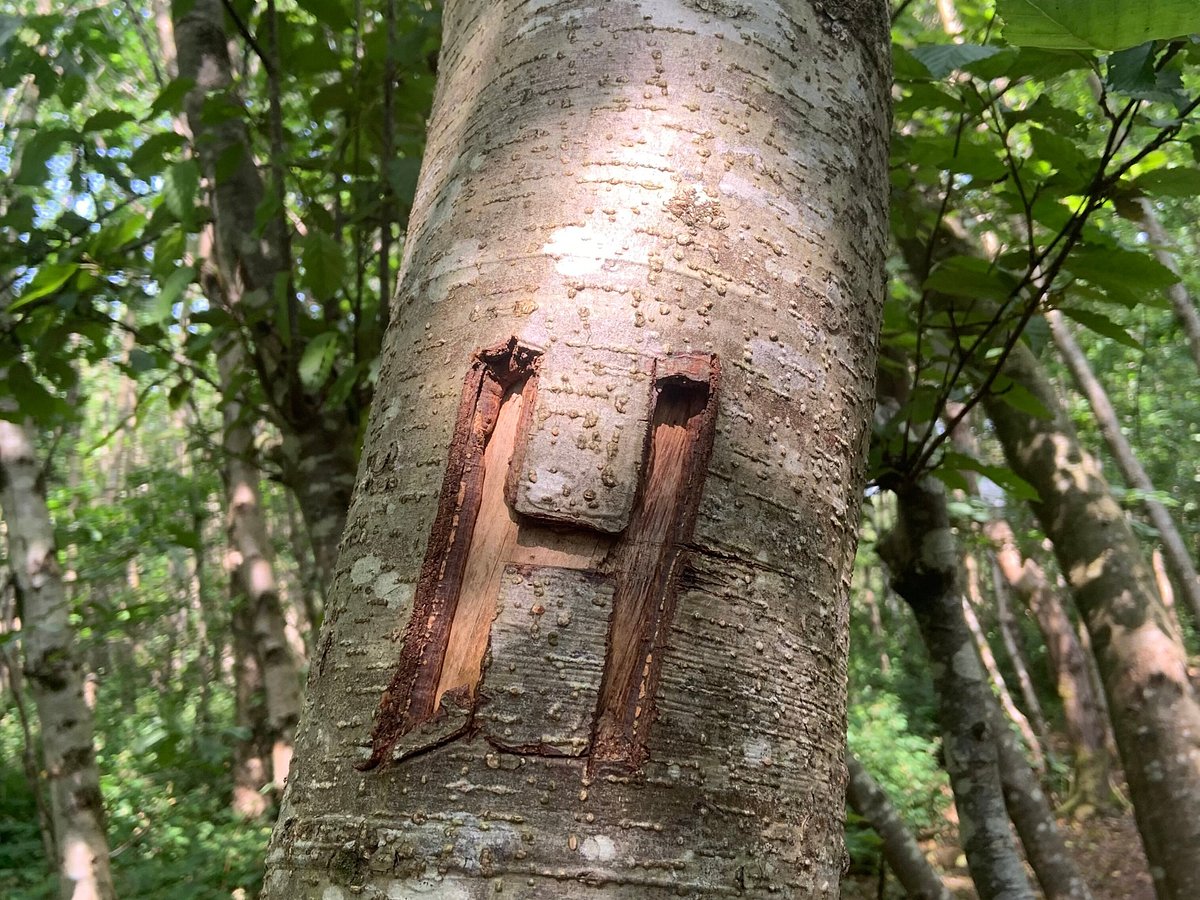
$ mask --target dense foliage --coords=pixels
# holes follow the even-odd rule
[[[194,83],[177,75],[169,2],[61,4],[4,0],[0,4],[0,416],[36,430],[81,648],[95,689],[98,749],[118,891],[126,897],[218,897],[256,892],[270,822],[240,819],[229,809],[236,745],[248,737],[237,711],[222,472],[222,385],[215,360],[222,341],[239,341],[250,362],[234,381],[255,437],[253,459],[269,478],[265,501],[294,653],[306,654],[322,604],[307,536],[280,478],[279,445],[295,411],[275,388],[264,333],[281,338],[282,378],[317,408],[341,410],[351,432],[361,433],[375,377],[387,298],[399,264],[436,70],[440,10],[432,0],[228,2],[235,89],[204,101],[206,122],[242,121],[267,189],[257,212],[259,232],[283,226],[290,281],[252,303],[228,305],[204,288],[203,242],[213,212],[185,104]],[[1010,520],[1026,554],[1054,574],[1042,536],[1023,506],[1033,489],[1005,467],[976,406],[988,390],[1035,417],[1046,410],[998,371],[1016,341],[1026,341],[1051,369],[1089,448],[1108,454],[1090,411],[1057,361],[1042,314],[1058,309],[1071,320],[1135,450],[1195,556],[1200,531],[1200,377],[1166,290],[1181,285],[1193,305],[1199,292],[1200,46],[1200,18],[1187,0],[1116,4],[998,4],[967,0],[954,4],[903,1],[894,11],[893,261],[881,364],[907,381],[905,407],[877,431],[871,452],[872,477],[853,592],[850,745],[915,829],[938,830],[948,802],[927,669],[909,612],[891,593],[875,545],[895,513],[879,489],[929,470],[955,491],[951,508],[965,549],[985,561],[990,549],[981,527],[996,516]],[[0,894],[47,898],[57,891],[44,858],[38,811],[37,722],[20,688],[20,616],[10,589],[0,587]],[[1061,730],[1054,679],[1030,613],[1016,610],[1016,637],[1052,731]],[[980,617],[1010,687],[1020,676],[1001,644],[991,570],[985,562]],[[1149,555],[1159,536],[1142,516],[1143,490],[1121,492]],[[969,453],[948,440],[958,422],[975,423],[981,448]],[[1052,740],[1049,784],[1065,795],[1069,768]],[[861,864],[874,864],[875,846],[852,826]],[[1171,245],[1157,245],[1146,218],[1157,218]],[[1179,610],[1189,642],[1196,625]]]

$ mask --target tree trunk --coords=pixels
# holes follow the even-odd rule
[[[1178,320],[1185,333],[1192,358],[1200,371],[1200,314],[1192,297],[1182,282],[1177,282],[1168,288],[1167,293]],[[1138,221],[1146,231],[1159,262],[1177,274],[1179,270],[1174,254],[1170,249],[1171,241],[1155,214],[1152,201],[1147,198],[1141,198],[1134,207],[1140,212]]]
[[[22,619],[25,671],[40,720],[44,761],[58,852],[58,869],[63,897],[108,899],[115,896],[110,872],[103,808],[94,749],[92,708],[85,701],[83,672],[77,654],[68,601],[57,558],[53,525],[46,502],[42,473],[26,430],[13,422],[0,420],[0,501],[8,531],[9,555],[15,576]]]
[[[958,585],[958,546],[950,526],[943,486],[929,477],[917,483],[897,486],[898,522],[878,547],[892,574],[893,587],[911,607],[930,658],[946,767],[954,794],[960,825],[960,837],[972,878],[981,899],[1033,897],[1006,811],[1000,775],[998,736],[1002,727],[990,687],[964,618]]]
[[[1004,375],[1034,395],[1053,416],[1049,419],[1034,418],[1009,406],[995,394],[984,400],[1011,467],[1037,490],[1040,500],[1032,505],[1070,584],[1089,631],[1107,695],[1118,746],[1159,897],[1178,899],[1200,897],[1200,747],[1200,708],[1187,675],[1185,655],[1172,630],[1141,551],[1095,460],[1083,451],[1063,406],[1027,346],[1018,342],[1004,367]]]
[[[882,840],[884,857],[911,900],[952,900],[952,896],[919,847],[910,830],[892,805],[885,792],[855,757],[848,753],[846,761],[849,773],[847,788],[847,803],[869,823]]]
[[[1122,431],[1118,418],[1103,386],[1095,376],[1086,357],[1076,341],[1066,320],[1056,309],[1045,313],[1053,339],[1077,386],[1087,399],[1099,429],[1128,488],[1146,492],[1155,491],[1151,480]],[[1151,496],[1143,496],[1141,503],[1151,523],[1158,532],[1169,565],[1196,624],[1200,627],[1200,578],[1185,542],[1166,507]]]
[[[1001,719],[996,722],[998,761],[1006,808],[1020,838],[1027,859],[1034,872],[1046,900],[1091,900],[1091,893],[1078,869],[1056,820],[1055,813],[1012,732]],[[997,712],[993,704],[993,715]]]
[[[244,616],[234,618],[235,624],[250,628],[250,638],[265,696],[266,732],[271,750],[271,777],[276,789],[283,791],[293,751],[294,735],[302,704],[300,675],[286,636],[286,625],[279,597],[272,547],[268,535],[259,484],[259,471],[253,460],[254,440],[252,425],[246,420],[236,376],[244,369],[244,359],[239,343],[226,337],[217,343],[217,360],[223,394],[222,410],[224,423],[223,445],[228,507],[227,520],[229,551],[226,568],[230,573],[234,607],[244,606]]]
[[[995,694],[1008,720],[1019,729],[1028,749],[1034,766],[1040,775],[1044,775],[1047,766],[1043,746],[1045,733],[1044,722],[1039,721],[1039,731],[1035,732],[1028,718],[1017,706],[1000,669],[983,628],[975,612],[975,604],[982,604],[982,595],[978,582],[978,566],[971,554],[965,554],[963,560],[969,595],[961,598],[961,602],[964,620],[974,641]]]
[[[281,291],[287,304],[297,303],[291,288],[287,231],[282,210],[261,229],[257,217],[265,192],[238,99],[235,95],[221,0],[198,0],[173,6],[178,17],[174,28],[180,77],[195,80],[196,87],[187,98],[187,118],[193,134],[196,153],[209,184],[215,236],[215,256],[225,305],[253,337],[247,360],[257,370],[273,420],[283,434],[281,468],[284,481],[296,495],[312,539],[318,569],[326,586],[331,576],[339,538],[343,529],[356,469],[357,427],[345,410],[326,406],[321,397],[304,391],[295,365],[301,351],[298,334],[284,341],[275,318]],[[239,114],[211,113],[223,103]]]
[[[323,589],[328,590],[332,582],[339,542],[346,525],[356,470],[355,435],[347,432],[346,425],[328,421],[319,426],[284,438],[281,456],[283,480],[295,496],[309,536],[317,576]]]
[[[230,626],[232,650],[232,668],[235,708],[235,722],[241,733],[233,748],[233,785],[231,807],[236,816],[248,819],[257,819],[265,816],[270,805],[265,790],[271,779],[269,764],[271,742],[267,733],[267,716],[262,675],[255,646],[253,621],[245,598],[235,597],[232,605]]]
[[[1070,619],[1042,570],[1032,559],[1023,559],[1009,524],[1004,519],[996,519],[985,526],[985,532],[993,543],[997,565],[1006,583],[1028,606],[1033,613],[1045,643],[1058,694],[1062,703],[1064,721],[1074,758],[1074,775],[1071,795],[1066,804],[1074,813],[1085,815],[1091,810],[1108,808],[1110,801],[1106,716],[1100,698],[1093,689],[1085,653],[1078,640]]]
[[[1030,671],[1028,657],[1018,623],[1013,614],[1008,589],[1001,576],[993,554],[989,551],[984,554],[990,567],[991,584],[995,599],[998,630],[1017,677],[1025,705],[1029,710],[1037,736],[1043,748],[1050,750],[1049,729]]]
[[[714,895],[836,897],[842,862],[843,745],[849,575],[856,536],[883,259],[888,77],[886,8],[875,1],[830,8],[804,2],[558,4],[535,15],[515,0],[447,2],[438,91],[360,473],[313,668],[296,761],[268,859],[267,898],[360,891],[394,895],[639,898]]]

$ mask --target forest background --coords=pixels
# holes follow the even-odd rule
[[[58,892],[55,804],[37,698],[46,674],[35,662],[39,626],[52,630],[83,686],[118,897],[219,897],[256,894],[364,428],[418,171],[437,66],[440,11],[434,2],[321,0],[224,3],[230,90],[198,97],[195,47],[206,35],[183,33],[180,4],[0,2],[0,417],[29,440],[59,550],[64,604],[41,618],[23,602],[17,559],[0,557],[0,894],[44,898]],[[893,588],[883,538],[898,523],[894,487],[930,472],[946,488],[964,576],[955,599],[1025,757],[1081,844],[1097,829],[1126,836],[1115,852],[1137,852],[1126,797],[1102,710],[1080,726],[1079,690],[1102,702],[1089,659],[1065,645],[1086,643],[1048,537],[1029,506],[1039,489],[1010,468],[996,435],[997,404],[1036,420],[1052,416],[1045,397],[999,370],[1020,344],[1037,358],[1087,451],[1097,455],[1156,578],[1156,592],[1195,674],[1200,587],[1200,320],[1197,316],[1200,170],[1200,42],[1183,36],[1200,28],[1187,2],[1144,3],[1160,31],[1148,35],[1101,3],[1077,3],[1069,29],[1023,19],[1015,1],[1006,22],[990,3],[906,0],[894,7],[893,254],[884,320],[882,383],[905,382],[882,400],[852,590],[849,746],[911,831],[953,851],[936,858],[961,871],[930,663],[911,610]],[[214,247],[239,233],[268,247],[233,286],[217,277]],[[856,874],[879,872],[881,839],[854,813],[846,828]],[[224,222],[214,215],[211,167],[244,188]],[[6,553],[17,527],[6,504]]]

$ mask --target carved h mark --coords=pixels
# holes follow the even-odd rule
[[[599,508],[593,498],[579,513],[568,476],[559,495],[532,495],[520,482],[529,463],[531,482],[544,452],[556,463],[546,471],[560,474],[562,448],[545,423],[562,419],[551,401],[538,402],[540,354],[513,341],[476,356],[465,383],[439,502],[397,671],[383,696],[372,736],[372,754],[362,769],[425,750],[475,728],[497,747],[520,752],[578,756],[590,752],[594,763],[641,765],[661,667],[661,653],[673,613],[684,545],[690,540],[713,436],[718,368],[715,356],[690,354],[640,363],[632,370],[646,391],[629,416],[622,400],[609,411],[612,439],[600,466],[609,484],[612,470],[624,466],[635,484],[613,490],[615,506]],[[536,648],[543,608],[529,591],[557,597],[559,625],[574,628]],[[508,671],[488,669],[489,639],[495,652],[523,657],[501,660]],[[543,695],[521,702],[523,664],[529,688]],[[605,629],[603,614],[611,602],[605,648],[595,646]],[[554,724],[527,721],[546,717],[554,706]]]

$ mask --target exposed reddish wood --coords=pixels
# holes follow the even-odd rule
[[[468,699],[439,689],[444,655],[455,616],[459,591],[483,491],[485,447],[495,425],[506,389],[523,380],[525,402],[536,388],[537,352],[518,346],[514,338],[501,346],[478,352],[465,378],[436,514],[416,588],[413,613],[403,640],[401,656],[392,680],[382,696],[372,733],[372,754],[362,767],[368,770],[387,760],[400,738],[437,714],[439,701],[464,702]],[[465,728],[469,719],[456,715],[449,718],[464,723],[449,734],[432,736],[443,740]]]
[[[649,461],[640,499],[627,530],[604,566],[617,584],[592,758],[638,766],[644,756],[647,730],[654,718],[653,706],[661,664],[661,653],[674,611],[678,576],[683,560],[683,545],[691,538],[699,496],[711,448],[715,418],[716,360],[709,357],[679,357],[664,361],[651,426]]]
[[[505,476],[512,454],[522,407],[520,384],[507,390],[482,459],[482,479],[471,479],[480,483],[480,499],[470,540],[465,543],[464,558],[455,605],[433,706],[450,690],[463,689],[472,696],[479,679],[482,660],[495,611],[501,576],[515,546],[518,528],[516,516],[505,502],[504,493]],[[443,578],[443,584],[449,585],[451,579]]]
[[[629,527],[620,537],[583,528],[566,529],[517,514],[513,500],[513,469],[521,464],[525,436],[530,433],[537,383],[537,356],[511,341],[506,346],[478,354],[465,383],[439,503],[398,668],[382,700],[372,737],[373,753],[365,768],[440,744],[474,727],[487,727],[489,741],[534,752],[577,755],[593,749],[604,761],[639,764],[653,710],[662,646],[671,619],[683,546],[690,538],[714,430],[716,361],[707,356],[672,357],[655,363],[655,414],[648,438],[646,476]],[[586,570],[579,585],[615,583],[600,700],[581,700],[568,710],[561,701],[553,704],[556,723],[536,721],[537,705],[523,709],[519,731],[514,712],[492,692],[481,725],[475,725],[483,666],[493,634],[505,571],[559,573],[554,591],[579,581],[565,570]],[[548,661],[523,654],[489,679],[513,680],[513,665],[537,666]],[[510,649],[527,644],[506,618],[501,643]],[[554,621],[563,628],[577,611],[563,608]],[[586,678],[567,693],[577,701],[586,694]],[[578,730],[583,720],[597,723],[582,740]],[[580,666],[586,654],[581,647],[570,659]],[[590,629],[583,629],[569,639],[585,641]],[[546,677],[539,691],[550,691],[552,679]]]

